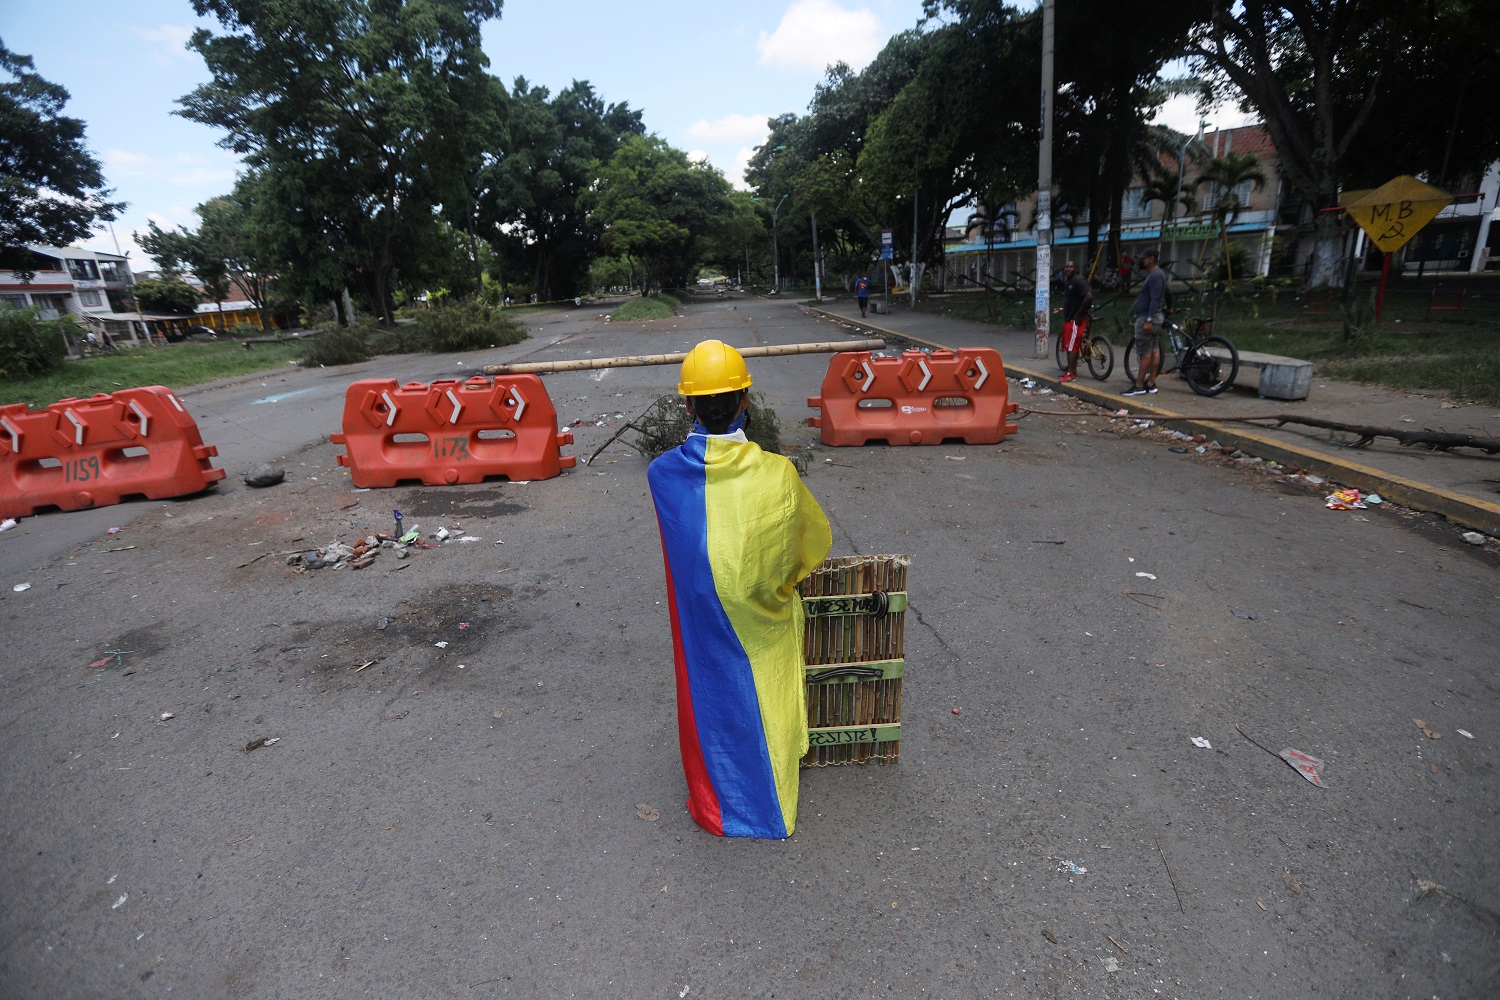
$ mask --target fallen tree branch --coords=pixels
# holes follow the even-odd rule
[[[1451,448],[1473,448],[1493,455],[1500,452],[1500,439],[1477,437],[1472,435],[1428,430],[1414,431],[1354,424],[1290,414],[1276,414],[1256,416],[1163,417],[1150,413],[1149,418],[1164,423],[1183,421],[1194,421],[1207,423],[1275,421],[1278,427],[1290,423],[1295,423],[1358,435],[1358,441],[1345,447],[1362,449],[1378,437],[1394,438],[1404,446],[1425,445],[1437,450],[1446,451]]]
[[[1151,412],[1129,413],[1130,418],[1149,420],[1163,424],[1177,422],[1222,423],[1239,422],[1255,425],[1259,422],[1274,421],[1279,426],[1295,423],[1358,435],[1358,441],[1345,447],[1362,449],[1378,437],[1390,437],[1405,446],[1424,445],[1440,451],[1456,448],[1472,448],[1492,455],[1500,453],[1500,439],[1428,430],[1414,431],[1355,424],[1291,414],[1277,414],[1238,416],[1164,416]],[[1081,411],[1054,411],[1025,408],[1020,413],[1048,416],[1077,417],[1091,415]],[[1125,419],[1119,412],[1091,414],[1114,419]]]

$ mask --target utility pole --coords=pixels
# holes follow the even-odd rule
[[[1037,217],[1037,254],[1035,304],[1036,344],[1034,358],[1044,358],[1049,355],[1051,258],[1052,248],[1051,194],[1052,174],[1052,141],[1054,102],[1055,22],[1055,0],[1044,0],[1041,96],[1041,134],[1039,146],[1039,163]]]
[[[810,211],[812,235],[813,259],[813,268],[815,284],[815,299],[821,302],[821,264],[818,245],[818,232],[815,211]]]
[[[913,245],[910,263],[909,292],[911,306],[915,308],[917,297],[918,271],[918,207],[920,188],[917,182],[917,156],[914,154],[914,185],[913,208]]]

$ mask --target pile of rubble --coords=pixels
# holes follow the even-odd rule
[[[438,548],[450,541],[469,543],[480,541],[476,536],[452,533],[446,528],[439,528],[426,538],[422,537],[420,529],[414,528],[397,537],[381,534],[371,534],[352,545],[337,541],[314,550],[292,553],[286,557],[285,564],[297,572],[327,568],[335,569],[362,569],[372,564],[382,553],[387,552],[397,560],[407,559],[414,551]]]

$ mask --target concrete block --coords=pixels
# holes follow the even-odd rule
[[[1310,392],[1313,367],[1312,362],[1290,359],[1262,365],[1258,390],[1259,394],[1264,397],[1285,400],[1297,400],[1306,399]]]

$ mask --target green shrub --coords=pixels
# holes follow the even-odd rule
[[[667,296],[658,296],[649,298],[634,297],[625,301],[610,314],[611,321],[628,322],[671,318],[675,313],[675,301]]]
[[[436,352],[471,351],[519,343],[526,339],[526,332],[519,324],[488,303],[471,299],[458,302],[447,301],[438,303],[423,311],[416,317],[417,341],[423,349]]]
[[[0,378],[13,379],[26,379],[44,375],[60,366],[67,351],[64,330],[75,325],[65,320],[45,321],[39,320],[34,309],[18,309],[0,306]]]
[[[367,360],[374,355],[368,340],[374,332],[373,324],[366,320],[359,320],[351,327],[329,327],[320,330],[308,344],[300,359],[303,366],[333,366],[357,363]]]

